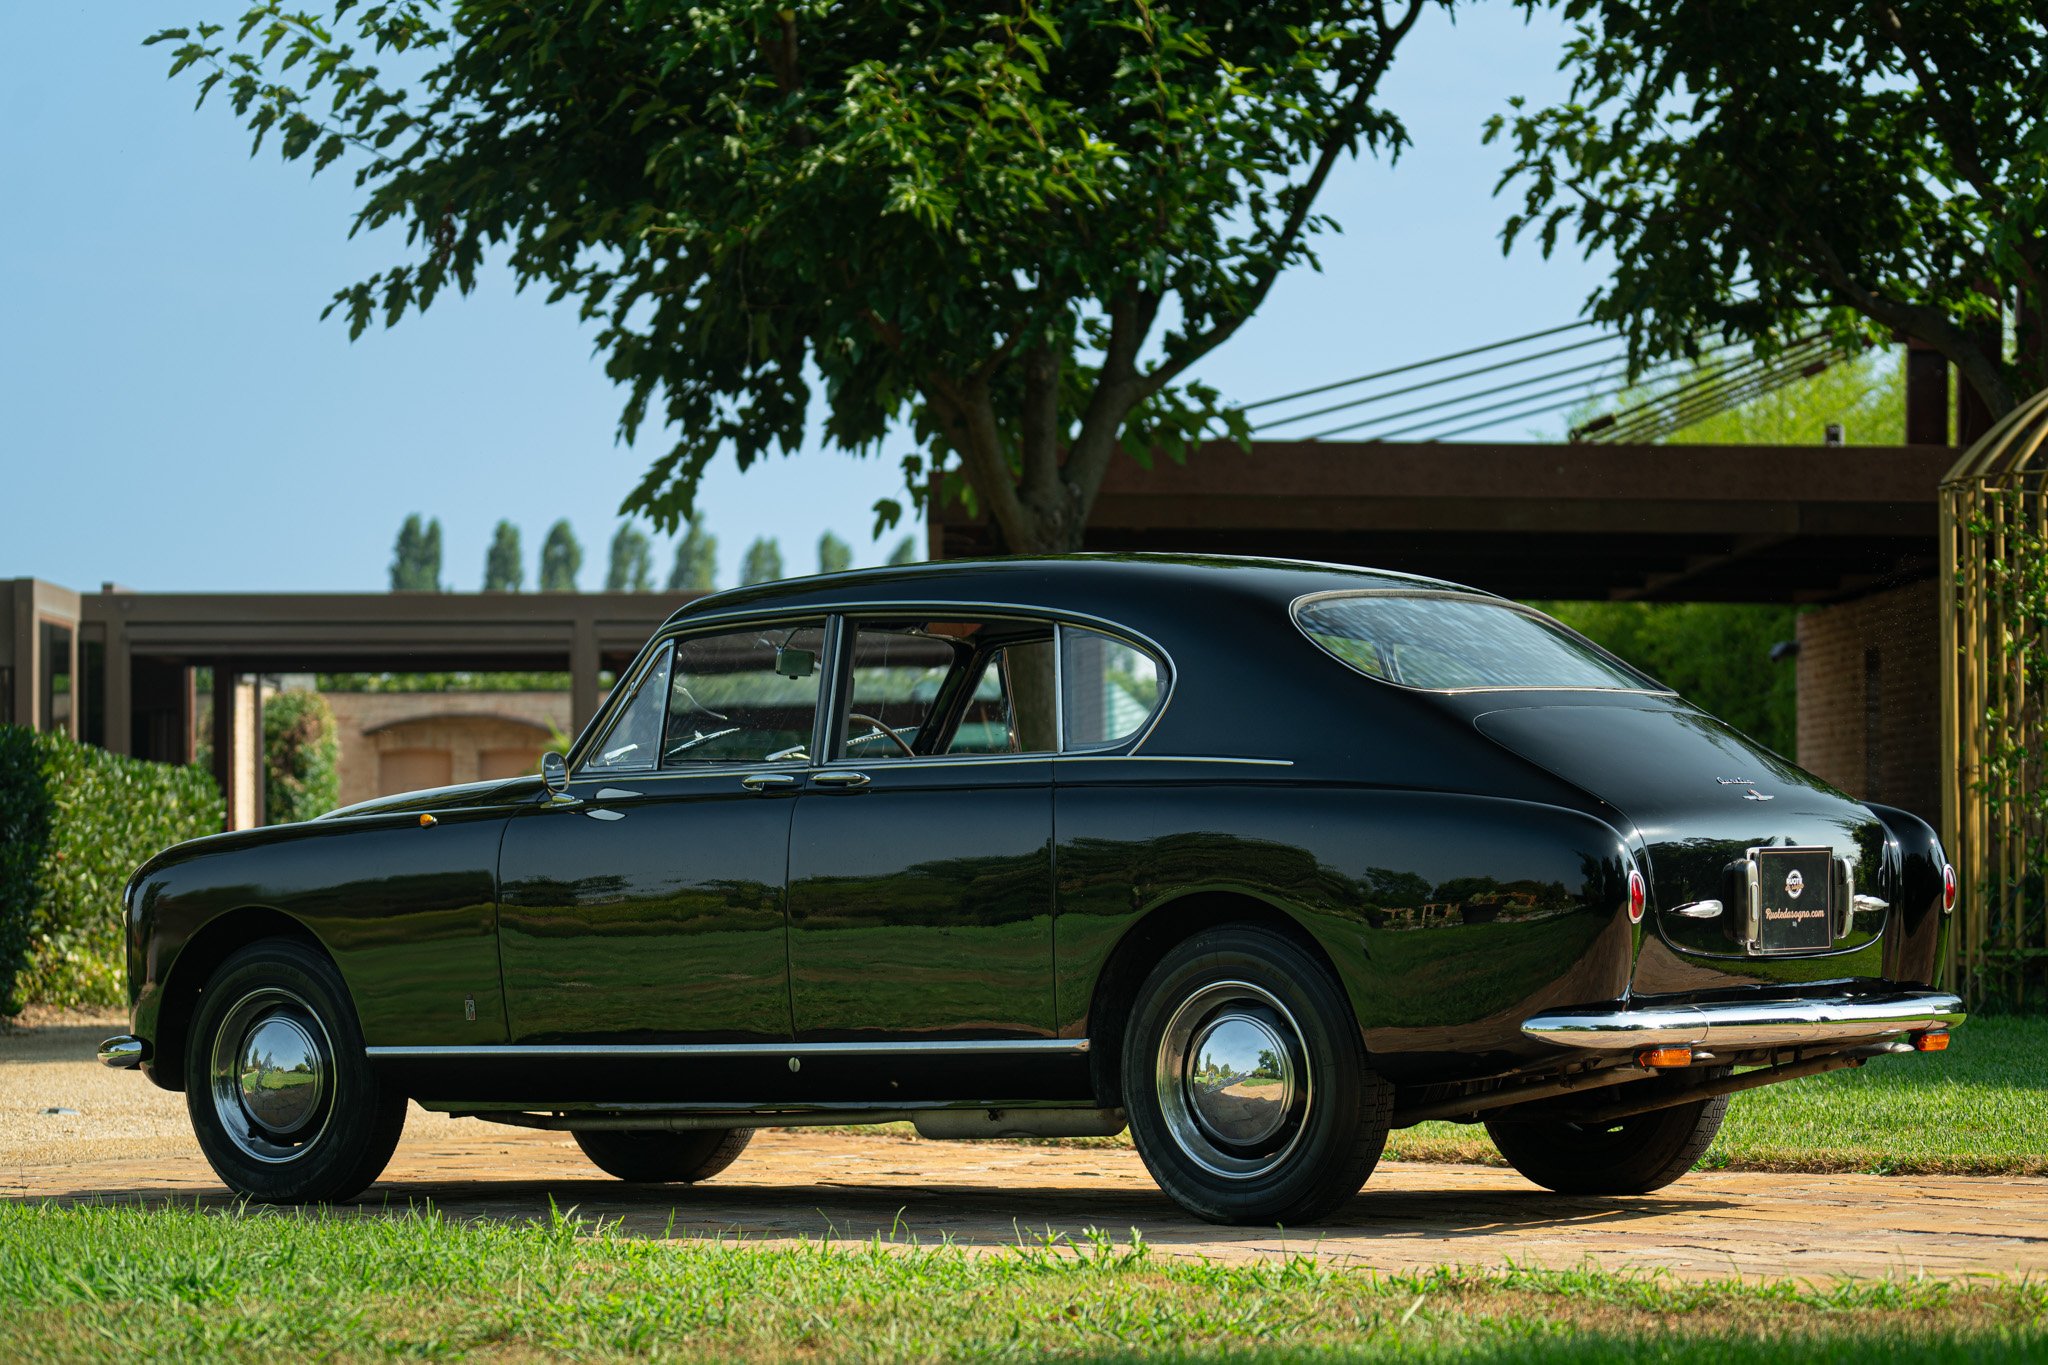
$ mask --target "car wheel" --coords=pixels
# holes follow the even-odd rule
[[[693,1183],[706,1180],[727,1168],[748,1145],[755,1133],[752,1129],[677,1132],[638,1130],[585,1130],[573,1132],[576,1143],[597,1167],[616,1178],[633,1183]]]
[[[1383,1151],[1391,1117],[1392,1087],[1368,1067],[1358,1027],[1338,985],[1311,954],[1282,935],[1254,927],[1226,927],[1203,932],[1172,949],[1141,986],[1125,1036],[1122,1056],[1124,1099],[1136,1148],[1159,1186],[1184,1209],[1209,1222],[1302,1225],[1327,1214],[1359,1190]]]
[[[187,1044],[187,1106],[201,1149],[215,1172],[236,1194],[268,1203],[326,1202],[351,1198],[372,1183],[387,1165],[404,1126],[406,1098],[378,1079],[369,1066],[356,1016],[340,974],[320,950],[299,941],[275,938],[244,947],[221,964],[203,990]]]
[[[1649,1193],[1670,1184],[1691,1170],[1718,1134],[1730,1097],[1725,1095],[1599,1124],[1577,1124],[1559,1120],[1517,1121],[1510,1112],[1485,1121],[1488,1133],[1507,1162],[1533,1182],[1560,1193],[1580,1195],[1624,1195]]]

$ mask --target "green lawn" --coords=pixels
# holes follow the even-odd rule
[[[1824,1362],[2021,1362],[2048,1354],[2048,1285],[1899,1279],[1821,1287],[1790,1283],[1689,1283],[1658,1274],[1446,1269],[1411,1276],[1328,1270],[1307,1257],[1231,1268],[1169,1259],[1124,1244],[1032,1245],[980,1256],[952,1248],[777,1249],[617,1237],[567,1216],[532,1225],[458,1224],[430,1215],[348,1216],[0,1205],[0,1359],[23,1362],[92,1359],[669,1358],[711,1360],[909,1361],[1056,1357],[1084,1361],[1211,1359],[1517,1362]]]
[[[1863,1067],[1757,1089],[1735,1096],[1719,1138],[1702,1162],[1704,1168],[1861,1171],[1896,1173],[2048,1174],[2048,1019],[1992,1017],[1971,1020],[1955,1032],[1950,1048],[1943,1053],[1879,1058]],[[1499,1161],[1482,1127],[1431,1122],[1395,1133],[1388,1144],[1390,1158]]]

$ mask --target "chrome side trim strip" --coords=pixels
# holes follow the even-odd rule
[[[569,1058],[577,1059],[746,1058],[885,1055],[1084,1055],[1091,1049],[1088,1038],[1072,1039],[963,1040],[856,1042],[811,1042],[704,1044],[509,1044],[372,1046],[365,1049],[370,1058],[397,1060],[508,1058],[533,1060]]]
[[[1874,997],[1829,996],[1803,999],[1627,1009],[1543,1012],[1525,1021],[1520,1030],[1529,1037],[1577,1049],[1608,1051],[1660,1046],[1703,1046],[1713,1048],[1775,1047],[1874,1038],[1956,1026],[1968,1018],[1958,995],[1928,989]]]

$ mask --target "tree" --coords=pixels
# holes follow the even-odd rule
[[[441,527],[437,518],[422,526],[420,515],[413,513],[406,518],[396,539],[390,573],[390,586],[393,591],[441,591]]]
[[[582,550],[568,521],[562,518],[552,525],[544,541],[540,557],[538,586],[542,592],[574,592],[578,590],[576,578],[582,564]]]
[[[1504,227],[1505,244],[1533,232],[1547,255],[1567,228],[1587,251],[1614,255],[1615,276],[1591,297],[1591,313],[1624,329],[1636,364],[1696,352],[1702,334],[1739,334],[1773,347],[1820,324],[1882,340],[1897,334],[1922,340],[1950,359],[1993,418],[2048,381],[2048,196],[2038,193],[2048,146],[2048,37],[2039,7],[1994,0],[1822,0],[1818,7],[1759,10],[1700,0],[1565,0],[1561,8],[1581,27],[1566,54],[1574,82],[1567,104],[1494,121],[1488,137],[1506,134],[1514,156],[1502,183],[1522,182],[1524,206]],[[2018,353],[2007,358],[2000,313],[2017,319]]]
[[[741,466],[803,442],[814,377],[823,384],[825,445],[870,453],[904,423],[919,447],[904,463],[913,499],[921,499],[932,468],[956,461],[944,489],[972,496],[1013,552],[1074,550],[1113,456],[1178,456],[1206,433],[1247,427],[1187,371],[1237,331],[1288,265],[1314,262],[1315,201],[1340,157],[1367,149],[1399,154],[1406,131],[1377,98],[1381,77],[1423,10],[1449,0],[1161,0],[1140,7],[1100,0],[967,8],[937,0],[773,7],[733,0],[651,0],[629,5],[316,5],[310,15],[261,0],[226,42],[217,24],[157,33],[208,92],[222,81],[260,142],[273,131],[285,158],[355,164],[358,229],[403,224],[414,254],[336,295],[353,335],[474,287],[486,260],[507,262],[518,282],[577,299],[612,377],[629,391],[619,430],[630,441],[651,415],[676,435],[623,505],[669,531],[690,511],[705,468],[727,449]],[[371,58],[422,71],[416,91],[391,86]]]
[[[500,520],[496,526],[492,542],[488,549],[482,590],[517,592],[523,589],[523,557],[519,530],[508,521]]]
[[[774,538],[762,537],[753,541],[745,553],[741,566],[740,581],[742,586],[775,581],[784,577],[784,566],[778,543]]]
[[[310,820],[333,809],[338,802],[338,743],[335,720],[328,702],[317,692],[288,689],[266,700],[263,705],[265,822],[272,825]]]
[[[717,539],[704,531],[701,513],[692,512],[687,519],[686,534],[677,542],[674,563],[667,584],[668,591],[675,592],[709,593],[716,590]]]
[[[891,552],[886,561],[889,566],[902,566],[918,562],[918,555],[914,537],[906,535]]]
[[[853,567],[853,556],[850,546],[829,529],[822,535],[818,544],[819,573],[824,574],[843,572]]]
[[[606,591],[650,591],[653,585],[651,544],[645,533],[627,521],[619,527],[611,543],[610,560],[606,581]]]

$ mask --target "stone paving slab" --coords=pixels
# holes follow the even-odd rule
[[[1135,1228],[1161,1253],[1235,1262],[1307,1252],[1332,1265],[1393,1270],[1457,1263],[1662,1268],[1687,1277],[2048,1274],[2048,1182],[2040,1179],[1699,1172],[1653,1196],[1604,1199],[1555,1196],[1500,1168],[1428,1163],[1385,1163],[1360,1196],[1324,1225],[1298,1230],[1216,1228],[1188,1218],[1161,1195],[1129,1148],[931,1142],[895,1135],[764,1131],[731,1169],[701,1188],[630,1187],[598,1174],[565,1135],[515,1129],[415,1110],[387,1175],[353,1206],[372,1216],[431,1204],[449,1216],[517,1220],[545,1216],[550,1203],[617,1222],[628,1234],[783,1242],[801,1239],[958,1245],[983,1251],[1101,1228],[1123,1242]],[[233,1203],[205,1163],[185,1125],[182,1097],[158,1091],[139,1076],[104,1072],[88,1059],[101,1027],[69,1024],[0,1038],[0,1198],[16,1201],[189,1203],[220,1208]],[[50,1106],[80,1109],[77,1115],[41,1115]]]

